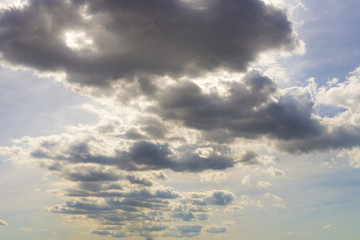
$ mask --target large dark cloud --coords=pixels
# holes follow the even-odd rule
[[[0,20],[0,51],[5,60],[17,65],[24,65],[42,71],[66,71],[68,81],[87,85],[102,86],[120,78],[131,78],[139,73],[145,73],[161,76],[169,74],[174,76],[188,74],[195,71],[209,71],[219,68],[223,68],[235,71],[243,71],[250,61],[254,60],[259,53],[273,48],[291,50],[296,47],[297,41],[285,13],[258,0],[217,0],[203,1],[197,4],[178,0],[125,0],[121,1],[99,0],[95,1],[81,0],[64,1],[30,0],[28,6],[22,9],[13,9],[2,12]],[[89,44],[75,51],[66,45],[65,34],[70,31],[82,32],[93,41],[93,51]],[[157,88],[145,78],[139,77],[139,85],[144,94],[151,95]],[[76,42],[87,42],[77,34]]]
[[[235,82],[229,83],[228,95],[224,97],[219,95],[217,92],[204,93],[200,87],[192,82],[185,82],[167,90],[159,97],[159,106],[158,113],[163,119],[181,121],[185,126],[204,131],[206,136],[210,136],[214,141],[222,141],[218,134],[212,136],[210,132],[219,130],[225,132],[228,138],[260,138],[265,136],[272,138],[284,140],[295,139],[307,139],[321,135],[325,128],[312,116],[314,103],[308,92],[303,92],[289,91],[284,94],[280,94],[275,83],[271,79],[256,72],[251,72],[245,77],[243,82]]]
[[[54,154],[53,150],[58,149],[61,142],[53,143],[51,147],[39,147],[32,152],[31,156],[36,159],[53,160],[51,163],[43,164],[43,166],[54,171],[61,171],[63,166],[65,162],[78,163],[88,163],[117,166],[119,169],[131,171],[157,170],[164,169],[170,169],[174,171],[178,171],[199,172],[210,169],[220,170],[232,167],[238,162],[251,161],[247,155],[241,156],[237,159],[231,156],[225,151],[218,153],[214,152],[208,156],[204,157],[193,151],[197,147],[185,147],[185,149],[180,149],[176,155],[170,148],[168,144],[161,144],[143,141],[133,143],[129,150],[125,151],[120,149],[116,150],[115,156],[109,156],[98,154],[92,154],[89,146],[90,140],[86,138],[83,142],[71,143],[59,152]],[[82,167],[78,170],[71,169],[66,172],[62,171],[68,179],[86,181],[97,181],[119,179],[119,176],[115,175],[112,171],[102,172],[98,172],[97,169]],[[126,177],[130,182],[145,185],[152,184],[143,179],[139,179],[131,175]]]

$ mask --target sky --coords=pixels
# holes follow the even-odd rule
[[[281,240],[358,239],[360,235],[360,107],[360,56],[359,1],[263,0],[95,0],[28,0],[2,1],[0,6],[0,238],[16,240],[188,239],[243,240],[277,239]]]

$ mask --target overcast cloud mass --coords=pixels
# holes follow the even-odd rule
[[[61,215],[65,222],[83,224],[86,239],[122,238],[127,239],[226,239],[229,231],[236,237],[237,215],[248,209],[264,209],[265,220],[270,212],[285,211],[292,203],[270,191],[275,187],[271,181],[280,182],[287,178],[293,182],[295,176],[307,178],[305,173],[287,175],[277,164],[289,170],[302,167],[298,156],[321,156],[325,159],[319,174],[325,174],[323,168],[333,169],[348,160],[347,168],[360,169],[360,117],[358,103],[360,92],[360,67],[352,68],[350,73],[341,80],[334,78],[318,84],[314,78],[294,79],[284,71],[296,72],[298,68],[281,65],[280,57],[289,58],[305,51],[305,44],[297,32],[294,12],[299,8],[309,11],[302,2],[247,0],[121,0],[67,0],[30,0],[19,6],[10,7],[4,0],[0,15],[0,50],[3,69],[34,73],[36,78],[59,82],[70,90],[88,99],[89,103],[82,106],[82,111],[91,112],[96,120],[68,126],[61,132],[51,132],[14,139],[12,144],[0,147],[0,154],[14,165],[37,167],[52,184],[47,190],[56,199],[41,207],[50,215]],[[11,225],[10,221],[0,219],[0,233]],[[18,226],[25,232],[33,234],[36,230],[28,226]],[[67,239],[80,239],[78,232]],[[289,230],[282,240],[295,234]],[[40,117],[50,122],[50,117],[45,114]],[[318,160],[303,160],[316,165]],[[322,226],[337,226],[325,222]],[[244,235],[244,239],[258,239]],[[53,234],[54,240],[62,235]],[[49,94],[49,105],[53,102]]]

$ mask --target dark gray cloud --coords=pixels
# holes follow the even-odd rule
[[[97,1],[81,0],[62,1],[30,0],[28,6],[22,9],[5,10],[0,16],[0,50],[4,59],[16,65],[24,65],[42,71],[66,71],[68,81],[93,86],[106,86],[109,82],[122,78],[130,78],[139,74],[138,85],[144,95],[153,95],[157,88],[143,73],[161,76],[170,74],[176,76],[192,73],[198,71],[210,71],[220,67],[234,71],[243,71],[250,61],[254,60],[259,53],[271,49],[293,50],[298,43],[291,26],[284,12],[266,4],[259,0],[227,1],[215,0],[205,1],[199,6],[179,0],[156,0],[152,1],[138,0],[127,0],[119,1],[101,0]],[[80,44],[77,51],[69,48],[66,43],[66,35],[68,31],[83,32],[85,36],[77,35],[72,41]],[[83,40],[87,37],[92,40],[94,50],[90,49],[89,41]],[[81,49],[82,41],[86,45]]]
[[[328,130],[321,135],[314,138],[304,139],[294,139],[290,141],[280,141],[276,142],[277,148],[283,151],[294,153],[301,153],[315,151],[326,151],[331,149],[348,148],[360,145],[360,128],[355,125],[341,125]]]
[[[208,204],[227,206],[225,205],[229,205],[235,198],[234,194],[228,191],[222,190],[217,190],[212,192],[211,196],[210,196],[205,200],[210,203]]]
[[[192,82],[185,82],[167,90],[160,97],[158,114],[165,119],[180,121],[188,127],[204,131],[204,137],[213,137],[212,141],[217,141],[218,134],[206,134],[217,130],[226,132],[227,138],[233,139],[237,137],[246,138],[260,138],[265,136],[272,138],[285,140],[294,139],[307,139],[319,136],[324,132],[324,127],[312,116],[314,103],[311,99],[311,96],[306,93],[288,92],[280,96],[276,84],[270,79],[255,71],[248,73],[243,82],[233,82],[229,84],[228,96],[224,97],[220,96],[217,92],[204,93],[199,86]]]
[[[83,182],[74,187],[69,188],[65,193],[68,199],[62,204],[53,206],[48,208],[49,212],[67,215],[81,215],[99,221],[103,227],[92,231],[93,234],[104,236],[110,236],[115,237],[119,233],[122,237],[147,236],[151,233],[160,232],[163,236],[168,235],[180,237],[184,234],[188,237],[195,236],[201,232],[202,226],[197,224],[187,225],[176,224],[175,226],[168,223],[175,219],[181,219],[186,222],[206,221],[211,210],[205,206],[207,204],[224,206],[229,204],[233,200],[234,196],[230,191],[221,190],[199,193],[181,193],[175,192],[171,187],[149,187],[140,185],[140,190],[138,184],[130,184],[123,183],[122,189],[118,187],[112,188],[114,184],[106,183],[102,183],[99,188],[90,187],[88,182]],[[196,205],[193,200],[204,201],[205,205]],[[72,195],[75,191],[87,193],[80,195]],[[151,225],[145,223],[152,222]],[[174,228],[178,231],[173,232]]]
[[[102,236],[107,236],[112,235],[110,231],[102,230],[103,231],[99,230],[94,230],[90,233]]]
[[[50,147],[46,148],[42,147],[34,150],[31,154],[32,158],[54,160],[55,162],[51,164],[42,164],[50,170],[57,171],[62,167],[62,162],[85,163],[95,163],[103,165],[113,165],[123,170],[137,171],[152,170],[169,169],[177,171],[200,172],[209,169],[214,169],[219,170],[233,167],[237,160],[229,156],[227,152],[218,153],[214,153],[206,157],[203,157],[193,151],[197,147],[185,147],[179,150],[178,156],[175,156],[174,151],[170,149],[168,144],[161,144],[144,141],[136,142],[132,144],[128,151],[117,150],[116,156],[105,156],[92,154],[90,150],[89,144],[92,140],[87,138],[74,144],[69,145],[58,154],[53,154],[52,149],[58,148],[60,143],[55,143]],[[71,171],[66,173],[67,178],[75,180],[78,179],[92,181],[101,181],[101,173],[93,169],[86,171],[83,169],[79,171]],[[104,174],[104,180],[116,180],[120,176],[113,176],[110,171]],[[151,184],[140,179],[136,179],[130,176],[126,176],[129,181],[137,181],[143,184]]]
[[[63,176],[64,176],[72,181],[91,182],[111,181],[115,181],[120,179],[122,175],[120,175],[114,171],[107,169],[102,168],[104,167],[96,167],[90,166],[92,167],[84,166],[74,166],[76,167],[70,169],[66,168],[63,171]]]
[[[259,154],[253,151],[248,151],[244,153],[239,161],[240,162],[247,165],[255,165],[260,164],[259,158]]]

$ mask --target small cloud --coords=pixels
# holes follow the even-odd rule
[[[268,188],[272,187],[272,184],[270,182],[264,181],[259,181],[257,184],[258,187],[263,188]]]
[[[244,176],[241,182],[242,185],[251,186],[250,179],[249,175],[245,176]]]
[[[285,209],[287,207],[282,203],[283,201],[284,200],[280,197],[271,193],[266,193],[265,195],[265,199],[271,200],[273,203],[271,204],[275,207],[281,208]]]
[[[325,229],[323,230],[331,228],[333,225],[331,224],[329,224],[322,227],[322,229]]]
[[[276,177],[284,176],[285,174],[282,170],[274,168],[275,167],[271,167],[267,169],[266,172],[270,175]]]
[[[282,202],[283,200],[282,198],[274,194],[270,193],[266,193],[265,196],[266,199],[269,199],[274,201],[275,202]]]
[[[0,228],[8,225],[8,224],[5,220],[1,219],[0,220]]]
[[[19,229],[22,231],[27,232],[31,232],[34,230],[30,227],[24,227]]]
[[[219,183],[221,181],[225,180],[227,178],[227,174],[223,172],[212,172],[208,173],[201,173],[199,174],[200,178],[200,181],[203,182]]]

